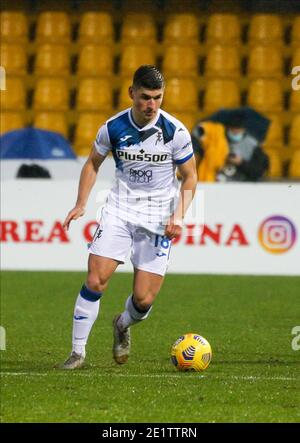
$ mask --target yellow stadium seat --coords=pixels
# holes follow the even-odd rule
[[[39,15],[37,22],[36,37],[36,42],[40,44],[43,43],[58,43],[63,44],[70,43],[71,32],[71,28],[70,19],[67,13],[63,12],[44,12]]]
[[[193,79],[183,78],[172,78],[168,80],[164,96],[163,107],[167,112],[180,111],[184,110],[186,112],[196,112],[198,108],[198,92],[196,84]]]
[[[225,45],[236,46],[240,45],[241,24],[237,15],[231,14],[220,13],[216,13],[209,16],[207,27],[206,36],[206,44],[210,46],[213,45]]]
[[[120,65],[120,73],[122,77],[132,76],[135,71],[140,65],[147,64],[155,65],[155,53],[153,47],[148,45],[137,45],[129,44],[131,45],[125,46],[121,54]]]
[[[76,109],[79,111],[99,111],[97,112],[106,111],[110,111],[112,108],[112,86],[110,80],[106,79],[92,78],[83,78],[80,82],[79,87],[77,92],[77,96]]]
[[[27,68],[27,54],[24,45],[8,43],[1,43],[0,48],[0,63],[5,69],[7,75],[25,75]]]
[[[68,133],[68,127],[66,119],[66,115],[64,113],[54,112],[39,112],[35,114],[33,123],[34,127],[42,129],[59,133],[67,139]]]
[[[283,109],[283,96],[282,91],[281,84],[278,80],[274,79],[257,79],[250,82],[248,93],[248,105],[262,112],[281,112]]]
[[[299,47],[300,45],[300,15],[299,15],[294,18],[294,19],[291,32],[291,42],[292,46],[297,47]]]
[[[264,141],[263,146],[267,149],[278,149],[282,147],[283,145],[284,135],[284,131],[283,124],[281,116],[277,114],[272,114],[274,115],[267,115],[267,116],[271,121],[267,134],[267,135]]]
[[[257,78],[281,78],[283,75],[283,57],[281,49],[276,46],[269,45],[267,46],[253,46],[249,53],[248,70],[248,76],[250,79]]]
[[[291,149],[300,149],[300,113],[298,114],[297,114],[293,117],[289,132],[289,146],[293,148]]]
[[[27,16],[23,12],[3,11],[0,16],[0,23],[1,43],[7,42],[8,43],[15,43],[13,44],[21,43],[23,44],[27,42],[28,38],[28,25]]]
[[[174,45],[166,47],[164,54],[162,66],[162,70],[166,78],[167,77],[183,77],[187,76],[189,77],[193,77],[197,76],[198,72],[198,56],[197,52],[193,46]]]
[[[66,46],[57,44],[43,44],[38,47],[36,55],[35,63],[34,74],[40,76],[65,76],[69,75],[70,71],[70,58],[68,49]]]
[[[207,83],[204,98],[204,110],[207,114],[215,111],[221,108],[227,108],[236,107],[240,105],[240,92],[238,84],[234,80],[226,79],[210,79]]]
[[[113,55],[110,47],[106,45],[86,44],[88,45],[83,46],[81,50],[79,55],[77,71],[77,75],[83,77],[89,77],[93,76],[102,77],[111,76],[113,71]]]
[[[112,46],[114,39],[114,35],[113,24],[111,15],[107,12],[88,12],[84,13],[80,22],[79,31],[79,38],[78,40],[81,45],[91,43],[95,43],[103,45],[107,45]]]
[[[25,110],[26,104],[26,90],[23,81],[19,78],[6,78],[6,90],[1,90],[0,94],[1,100],[1,111],[12,111],[16,112]]]
[[[254,14],[250,20],[248,41],[250,46],[255,46],[265,44],[269,44],[275,46],[281,46],[283,43],[283,27],[280,15],[270,14]]]
[[[1,112],[0,115],[0,134],[3,134],[10,131],[19,129],[24,128],[25,124],[24,117],[24,113],[20,112]]]
[[[235,46],[225,46],[218,44],[220,45],[211,46],[207,54],[205,66],[205,77],[215,77],[238,78],[240,75],[240,56],[238,48]]]
[[[199,117],[197,113],[193,112],[182,112],[178,111],[176,112],[172,112],[172,115],[185,125],[186,128],[191,132],[195,125],[197,120]]]
[[[300,90],[292,90],[290,94],[289,105],[289,111],[299,113],[300,111]]]
[[[127,78],[122,79],[122,82],[119,93],[118,107],[119,111],[120,111],[127,108],[132,106],[132,100],[129,96],[128,88],[132,85],[132,77],[129,77]]]
[[[298,150],[296,150],[293,154],[289,165],[289,169],[288,174],[290,178],[295,178],[300,179],[300,149]]]
[[[36,84],[34,92],[33,106],[34,110],[38,111],[67,111],[69,107],[69,90],[68,85],[65,79],[61,78],[39,78]]]
[[[264,149],[264,151],[267,155],[269,159],[269,167],[267,173],[267,177],[272,178],[280,178],[282,175],[282,166],[279,154],[274,150],[270,150]]]
[[[175,44],[194,45],[198,44],[199,29],[197,16],[191,13],[183,13],[179,14],[174,14],[169,16],[163,30],[163,43],[166,45]]]
[[[75,131],[75,142],[74,140],[75,148],[75,152],[80,156],[87,156],[90,152],[96,137],[97,133],[99,129],[111,115],[104,113],[80,113],[79,116]]]
[[[136,13],[131,13],[126,15],[124,19],[123,24],[121,31],[121,45],[136,44],[141,44],[154,45],[156,42],[156,31],[155,24],[153,18],[150,14]]]

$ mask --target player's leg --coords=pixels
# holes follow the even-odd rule
[[[115,316],[113,323],[114,329],[114,338],[113,355],[116,362],[120,364],[126,363],[127,362],[130,350],[130,326],[145,320],[150,314],[154,300],[160,289],[163,282],[164,277],[160,275],[137,269],[134,270],[133,292],[127,299],[125,305],[125,309],[123,313]]]
[[[133,249],[131,259],[135,269],[133,292],[126,300],[124,312],[114,318],[114,338],[113,355],[116,362],[121,364],[126,362],[128,358],[130,350],[130,326],[148,318],[151,311],[153,302],[161,287],[168,264],[171,242],[163,236],[156,235],[142,229],[137,229],[133,236]]]
[[[74,354],[78,362],[78,366],[73,361],[69,364],[65,363],[65,369],[71,369],[82,366],[85,355],[85,348],[90,331],[98,315],[100,304],[100,300],[111,276],[119,264],[123,263],[132,243],[132,239],[131,234],[128,230],[126,224],[116,217],[110,215],[103,211],[100,222],[89,248],[90,253],[88,267],[88,274],[86,282],[83,286],[77,298],[74,313],[72,341],[73,350],[70,359]]]
[[[92,327],[98,316],[100,305],[100,299],[104,291],[108,284],[110,278],[116,269],[119,263],[118,261],[110,258],[90,254],[88,262],[88,273],[86,281],[82,287],[76,300],[75,304],[73,320],[72,343],[72,352],[70,356],[63,365],[63,369],[74,369],[82,366],[85,358],[85,349],[89,335],[91,331]]]

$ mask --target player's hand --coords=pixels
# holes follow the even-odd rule
[[[182,231],[182,222],[183,221],[174,219],[174,217],[171,217],[168,221],[165,228],[165,236],[166,236],[171,240],[181,235]]]
[[[73,220],[75,220],[84,215],[85,211],[85,209],[81,207],[75,206],[68,214],[62,226],[64,230],[68,231],[70,223]]]

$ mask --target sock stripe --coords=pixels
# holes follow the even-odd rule
[[[80,293],[81,297],[88,301],[95,302],[100,299],[103,294],[104,293],[100,292],[94,291],[90,289],[84,284],[81,289]]]

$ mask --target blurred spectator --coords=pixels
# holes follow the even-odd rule
[[[194,129],[192,133],[193,146],[197,161],[199,181],[257,181],[262,178],[268,167],[268,158],[264,151],[261,149],[259,141],[246,129],[245,119],[242,112],[237,112],[226,125],[213,121],[204,121],[199,123]]]

